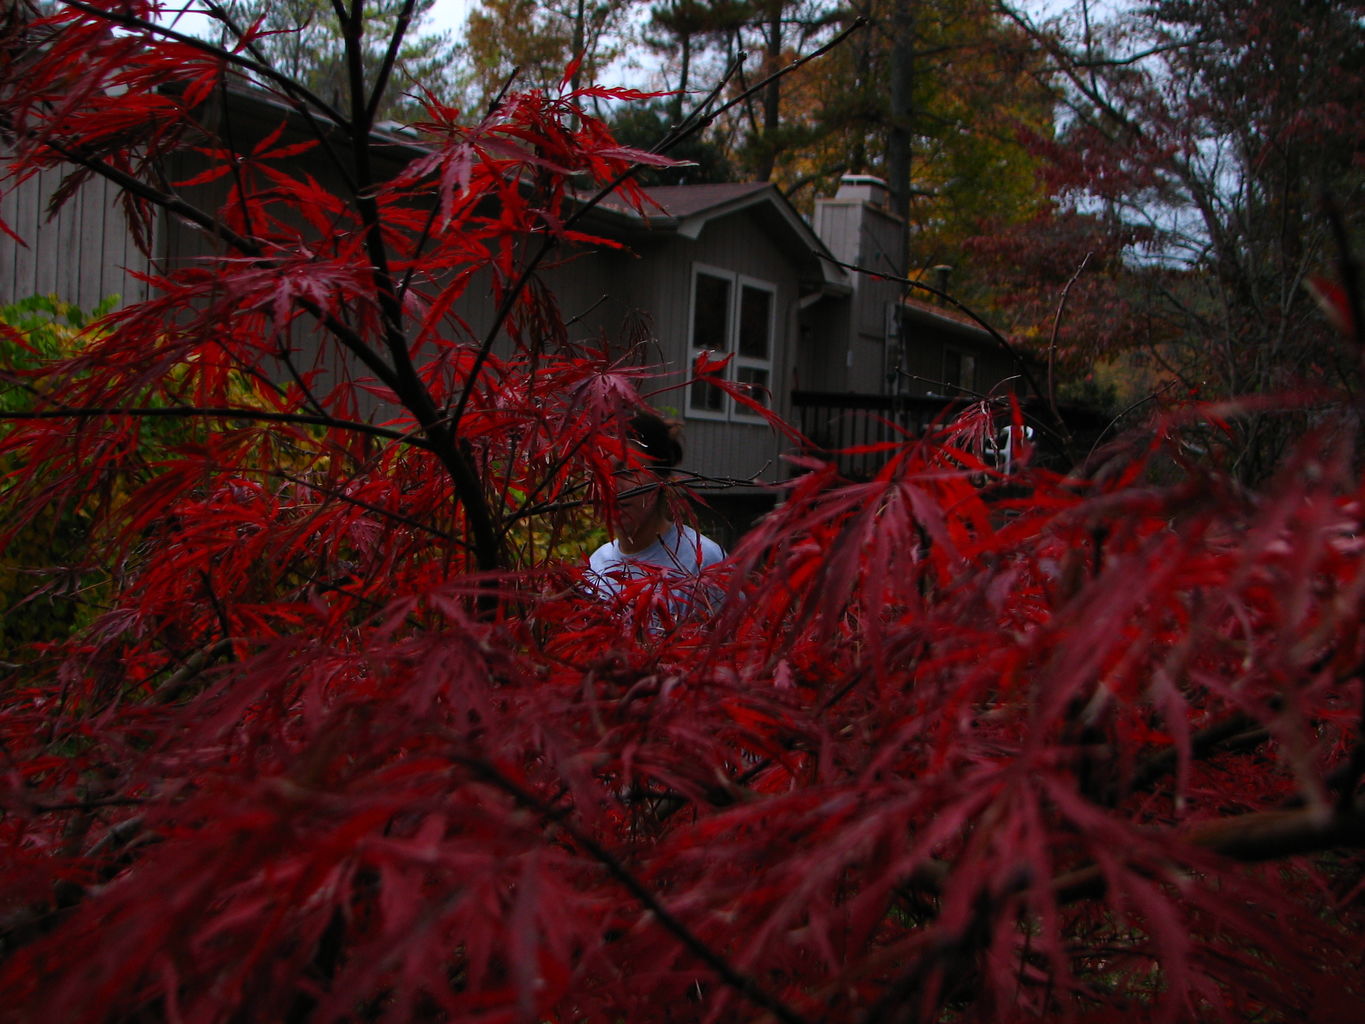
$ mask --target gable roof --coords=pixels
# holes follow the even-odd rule
[[[840,295],[851,292],[847,272],[835,262],[830,252],[811,227],[774,185],[763,182],[745,182],[646,187],[642,189],[648,201],[643,215],[632,209],[618,197],[612,196],[600,203],[596,212],[634,230],[652,234],[671,234],[695,241],[710,222],[739,214],[748,215],[798,266],[803,285],[827,294]]]
[[[770,184],[762,182],[739,182],[647,187],[643,190],[652,203],[656,203],[664,215],[679,222],[710,219],[765,200],[761,193],[777,190]]]

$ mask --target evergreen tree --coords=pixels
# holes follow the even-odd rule
[[[227,45],[249,32],[251,51],[266,63],[334,106],[350,93],[343,24],[336,8],[325,0],[229,0],[219,16]],[[393,39],[399,39],[389,86],[376,110],[377,120],[409,120],[419,115],[424,94],[445,99],[450,91],[450,78],[458,50],[450,32],[419,31],[431,15],[436,0],[363,0],[362,21],[365,29],[362,44],[362,61],[368,92],[372,92]]]
[[[731,162],[724,148],[712,134],[696,133],[687,136],[677,145],[669,149],[669,157],[681,162],[674,166],[641,169],[635,176],[642,185],[674,185],[736,181],[740,172]],[[613,135],[624,144],[648,149],[669,134],[682,119],[676,107],[682,96],[670,96],[665,99],[624,105],[611,120]]]
[[[743,0],[665,0],[650,7],[650,18],[644,40],[647,46],[664,61],[663,74],[668,88],[676,94],[670,101],[671,116],[676,124],[684,114],[686,96],[700,76],[694,75],[694,62],[705,54],[706,50],[723,46],[727,40],[733,40],[749,14],[749,5]]]
[[[836,14],[841,25],[863,17],[867,25],[828,57],[783,80],[786,96],[777,128],[759,133],[754,145],[768,148],[774,160],[772,176],[801,205],[833,192],[843,173],[869,173],[887,179],[894,209],[907,223],[907,266],[915,272],[938,264],[964,264],[963,241],[979,232],[983,222],[1016,223],[1033,215],[1044,197],[1038,157],[1018,142],[1022,125],[1033,136],[1046,136],[1051,124],[1052,97],[1039,81],[1040,50],[985,2],[859,0]],[[956,287],[969,285],[959,272]]]

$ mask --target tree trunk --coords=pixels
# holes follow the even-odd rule
[[[887,157],[888,184],[893,212],[902,218],[902,232],[898,263],[902,271],[908,266],[910,201],[912,186],[912,138],[913,110],[915,1],[903,0],[895,4],[892,17],[891,118]]]

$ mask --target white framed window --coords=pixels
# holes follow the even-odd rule
[[[699,264],[693,267],[689,329],[689,366],[701,353],[733,357],[723,372],[726,380],[749,387],[749,395],[760,404],[770,405],[775,341],[776,289],[772,284],[719,268]],[[760,421],[762,417],[713,385],[695,381],[688,389],[685,412],[690,416],[720,420],[733,419]]]

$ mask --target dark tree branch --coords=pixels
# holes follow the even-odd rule
[[[231,52],[197,37],[127,14],[95,7],[78,0],[59,0],[64,4],[105,22],[159,36],[196,50],[266,79],[290,96],[318,109],[336,125],[343,128],[348,124],[344,117],[329,104],[305,88],[292,78],[281,73],[269,65]]]
[[[571,808],[556,807],[543,801],[482,758],[453,752],[452,760],[465,766],[481,778],[566,833],[582,849],[609,872],[636,899],[691,953],[713,970],[724,983],[753,1004],[767,1011],[784,1024],[813,1024],[768,991],[753,978],[737,969],[733,964],[703,941],[665,906],[663,902],[618,858],[578,827],[571,818]]]
[[[1346,810],[1313,807],[1264,811],[1196,823],[1184,829],[1172,828],[1167,830],[1189,844],[1237,861],[1257,862],[1332,850],[1365,848],[1365,794],[1360,794]],[[1099,866],[1092,865],[1059,876],[1052,882],[1057,899],[1064,903],[1101,897],[1107,889],[1107,880]]]
[[[395,28],[376,75],[376,81],[365,112],[368,124],[373,124],[384,96],[399,53],[408,31],[415,6],[415,0],[404,0],[403,6],[399,13]]]
[[[430,441],[397,430],[359,421],[342,420],[335,417],[223,407],[73,407],[59,406],[55,408],[27,411],[0,411],[0,420],[37,420],[104,417],[225,419],[249,422],[269,422],[340,429],[396,441],[431,451]]]

